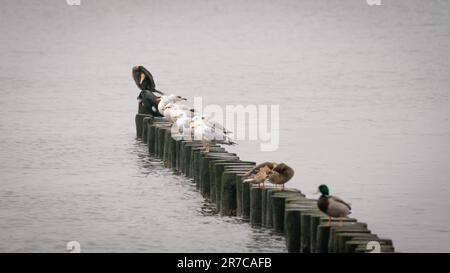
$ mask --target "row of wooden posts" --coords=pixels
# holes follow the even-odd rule
[[[339,227],[336,222],[330,227],[326,225],[328,217],[317,208],[317,200],[308,198],[298,190],[287,188],[283,190],[266,184],[264,188],[248,183],[242,183],[242,176],[257,164],[255,162],[243,161],[234,153],[227,152],[224,148],[218,145],[210,146],[209,152],[205,152],[201,141],[177,140],[171,133],[171,125],[166,119],[144,114],[136,114],[136,125],[137,137],[147,144],[150,155],[163,160],[166,166],[193,179],[199,192],[208,200],[216,205],[217,212],[225,216],[237,216],[249,221],[252,225],[272,229],[277,233],[284,235],[288,252],[314,253],[335,252],[339,253],[379,251],[384,252],[394,252],[392,240],[380,238],[368,229],[367,224],[359,222],[352,218],[345,219],[343,226]],[[375,241],[375,249],[368,249],[368,245],[372,245]]]

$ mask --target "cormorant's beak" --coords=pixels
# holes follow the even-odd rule
[[[140,77],[140,84],[142,84],[145,78],[145,74],[141,72]]]

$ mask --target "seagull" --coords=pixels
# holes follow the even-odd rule
[[[198,116],[194,116],[191,121],[190,126],[192,130],[193,140],[202,140],[203,144],[203,147],[208,153],[209,151],[210,142],[216,142],[221,144],[230,145],[234,145],[235,143],[230,136],[231,132],[227,130],[221,125],[216,122],[211,121],[204,117]]]
[[[175,120],[183,114],[187,114],[186,115],[192,114],[192,109],[187,105],[183,103],[169,103],[162,109],[163,111],[163,116],[167,118],[169,122],[173,123],[177,121]]]
[[[175,95],[171,94],[172,95],[161,95],[159,99],[158,108],[159,113],[162,114],[167,106],[170,104],[174,104],[179,103],[183,101],[186,101],[187,99],[180,96]]]

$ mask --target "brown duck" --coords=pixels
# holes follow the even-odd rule
[[[264,186],[265,182],[269,182],[275,185],[282,185],[282,189],[284,190],[284,184],[292,178],[294,174],[294,170],[290,167],[284,163],[279,164],[274,162],[265,162],[256,166],[251,170],[244,175],[244,182],[256,184]]]

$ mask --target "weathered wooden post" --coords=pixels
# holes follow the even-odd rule
[[[350,233],[348,232],[362,234],[360,233],[368,234],[372,233],[367,228],[367,224],[363,223],[355,222],[344,222],[343,226],[334,225],[330,227],[330,232],[328,244],[328,253],[335,253],[336,251],[337,242],[336,238],[336,234],[345,232]]]
[[[250,224],[259,226],[261,225],[262,215],[262,190],[259,186],[255,185],[252,184],[250,188]]]
[[[171,138],[172,140],[170,129],[166,129],[165,127],[164,132],[164,146],[162,159],[166,167],[170,167],[169,162],[169,161],[170,149],[169,151],[170,146]]]
[[[265,226],[269,228],[273,228],[273,221],[272,202],[272,197],[273,193],[282,191],[281,190],[281,189],[273,187],[274,188],[269,188],[266,190],[266,194],[265,199],[266,199],[265,204],[266,202],[265,211]]]
[[[262,205],[261,218],[261,225],[264,227],[268,227],[267,225],[269,214],[271,217],[272,211],[270,208],[270,213],[269,212],[268,214],[268,209],[267,209],[269,201],[269,191],[271,195],[271,193],[275,188],[274,186],[267,183],[266,182],[264,188],[262,188],[261,207]]]
[[[283,227],[286,239],[286,245],[289,252],[300,252],[301,240],[301,232],[302,234],[301,225],[301,216],[302,212],[314,210],[316,207],[316,205],[309,202],[305,198],[305,203],[293,203],[285,202],[285,211],[284,222]]]
[[[219,160],[228,157],[228,152],[224,148],[220,147],[215,148],[210,150],[210,152],[208,153],[201,152],[200,155],[199,170],[200,174],[198,179],[199,189],[201,193],[205,198],[210,199],[210,185],[211,187],[210,175],[212,171],[209,166],[209,163],[213,160]]]
[[[300,198],[304,196],[297,190],[289,189],[285,189],[285,191],[274,192],[271,197],[272,209],[272,215],[273,227],[275,231],[279,233],[283,233],[284,231],[284,226],[285,204],[285,200],[289,197],[296,197]]]
[[[243,213],[243,195],[242,197],[243,191],[243,180],[244,174],[239,174],[237,175],[236,176],[235,182],[236,184],[236,197],[237,195],[236,204],[236,215],[242,217]]]
[[[326,219],[328,218],[321,218],[321,223],[317,226],[316,237],[317,235],[316,240],[315,252],[318,253],[328,253],[329,249],[330,239],[330,233],[331,227],[327,225],[328,220]],[[344,223],[355,223],[356,219],[347,218]],[[332,226],[338,224],[334,218],[332,222]]]
[[[379,240],[379,237],[375,234],[370,233],[370,232],[365,233],[367,232],[356,231],[356,232],[349,231],[347,232],[339,232],[335,234],[333,252],[336,253],[344,253],[345,251],[345,244],[346,242],[351,240],[354,238],[366,238],[375,241]]]
[[[320,217],[325,217],[325,214],[320,211],[317,209],[314,210],[302,212],[301,217],[301,227],[300,252],[303,253],[313,253],[311,246],[313,240],[315,242],[314,236],[316,235],[315,231],[311,229],[311,223],[314,216],[316,216],[319,221],[320,221]]]
[[[191,177],[193,176],[190,168],[191,166],[191,154],[192,148],[196,147],[200,147],[203,145],[198,142],[195,141],[191,142],[185,142],[183,149],[182,148],[181,159],[180,157],[182,171],[187,177]]]
[[[236,171],[226,170],[222,175],[221,199],[220,212],[221,215],[230,216],[236,216],[236,198],[235,179],[237,173],[245,173],[242,171]]]
[[[226,159],[222,160],[213,161],[210,165],[211,172],[210,179],[211,184],[210,191],[211,197],[214,193],[215,197],[215,203],[218,211],[220,211],[221,200],[222,196],[221,194],[222,188],[222,175],[225,170],[225,166],[237,165],[242,163],[239,163],[239,159],[234,153],[230,153]]]
[[[148,139],[147,135],[148,131],[148,127],[151,122],[153,119],[153,117],[151,116],[147,117],[144,117],[142,121],[142,136],[141,138],[144,143],[147,143]]]
[[[135,118],[136,130],[136,134],[137,138],[142,138],[142,131],[143,119],[146,117],[151,117],[151,115],[147,114],[143,114],[137,113],[139,114],[136,114]]]

